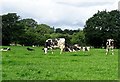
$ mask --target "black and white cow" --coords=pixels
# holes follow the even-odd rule
[[[113,48],[114,50],[114,40],[112,39],[107,39],[106,46],[106,56],[108,54],[110,50],[112,51],[112,55],[114,55]]]
[[[83,48],[78,44],[74,44],[74,46],[75,46],[77,51],[79,51]]]
[[[10,51],[12,49],[8,47],[9,48],[4,48],[0,49],[0,51]]]
[[[44,46],[44,51],[46,55],[48,51],[48,49],[51,49],[53,55],[53,49],[56,48],[60,48],[61,52],[60,50],[60,55],[62,53],[64,48],[65,48],[65,38],[60,38],[56,39],[47,39]]]
[[[71,52],[73,52],[80,51],[81,47],[77,44],[73,45],[65,44],[65,46],[64,51]]]
[[[90,47],[88,46],[86,46],[81,48],[83,49],[81,50],[86,51],[90,51]]]

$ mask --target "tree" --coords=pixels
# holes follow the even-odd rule
[[[37,38],[36,43],[36,44],[40,45],[44,45],[44,43],[46,39],[51,38],[50,35],[52,33],[54,33],[54,28],[52,28],[49,26],[45,24],[41,24],[37,25],[37,27],[35,28],[35,32],[37,37],[36,40]]]
[[[19,16],[15,13],[9,13],[5,15],[2,15],[2,44],[4,45],[8,45],[12,42],[16,42],[14,43],[18,42],[18,39],[23,31],[24,28],[23,27],[19,22],[20,16]]]
[[[56,28],[55,33],[63,33],[63,30],[60,28]]]
[[[40,34],[40,35],[49,34],[53,33],[54,31],[54,29],[49,26],[45,24],[39,24],[38,26],[37,24],[36,31],[36,32]]]
[[[36,28],[37,24],[37,23],[34,19],[30,18],[32,19],[28,18],[26,19],[19,20],[21,21],[19,22],[27,28],[24,29],[28,30],[30,28]]]
[[[78,44],[82,46],[85,46],[85,35],[83,31],[82,30],[78,32],[73,34],[72,36],[71,43],[74,44]]]
[[[71,35],[80,31],[79,29],[77,30],[73,30],[65,29],[62,33]]]
[[[56,38],[61,38],[65,35],[61,33],[53,33],[51,35],[50,33],[50,37],[53,39]]]
[[[89,18],[86,22],[85,29],[84,27],[85,37],[87,44],[89,44],[95,47],[102,47],[103,44],[105,47],[105,43],[108,38],[112,38],[116,40],[118,43],[118,37],[119,39],[118,35],[120,32],[120,19],[119,21],[120,17],[120,11],[114,10],[110,12],[104,11],[98,11],[98,13],[94,14],[93,17]]]

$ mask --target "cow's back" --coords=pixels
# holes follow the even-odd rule
[[[58,45],[60,48],[61,45],[65,45],[65,38],[59,38],[58,41]]]

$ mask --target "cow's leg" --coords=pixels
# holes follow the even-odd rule
[[[73,51],[69,48],[68,47],[69,52],[71,52]]]
[[[76,52],[74,48],[73,51],[74,52]]]
[[[112,54],[113,56],[114,54],[113,47],[111,48]]]
[[[61,49],[60,54],[62,54],[64,48],[63,49],[61,46],[60,51]]]
[[[110,49],[106,48],[106,56],[108,54],[109,50]]]
[[[54,48],[50,47],[52,53],[53,55],[53,49]]]
[[[63,44],[61,47],[60,45],[61,52],[60,50],[60,54],[62,54],[63,50],[65,47]]]
[[[113,48],[112,50],[112,55],[114,55]]]
[[[62,54],[62,48],[60,46],[60,54]]]
[[[47,54],[48,49],[46,48],[44,48],[45,55],[46,54]]]
[[[82,50],[85,51],[85,47],[84,46]]]

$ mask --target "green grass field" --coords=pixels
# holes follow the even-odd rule
[[[11,46],[11,51],[3,52],[2,53],[2,80],[118,80],[118,50],[116,49],[114,50],[115,54],[116,55],[110,55],[112,54],[106,55],[105,54],[105,50],[103,49],[91,49],[90,52],[84,52],[80,51],[76,52],[64,52],[63,54],[59,54],[59,49],[54,51],[54,55],[53,53],[52,55],[50,51],[46,56],[42,50],[42,47],[34,47],[35,51],[33,51],[31,52],[26,50],[27,47],[14,46]]]

